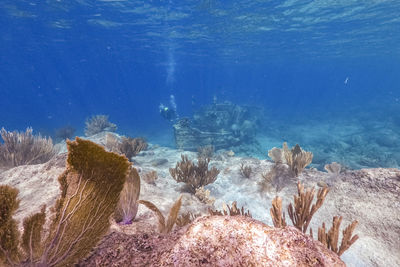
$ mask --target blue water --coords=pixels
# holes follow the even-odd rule
[[[381,149],[380,153],[393,160],[384,163],[377,156],[375,164],[351,164],[352,157],[341,159],[355,167],[398,167],[400,163],[400,135],[400,1],[361,1],[351,0],[329,1],[219,1],[215,0],[191,1],[126,1],[110,0],[40,1],[0,0],[0,126],[10,130],[23,130],[28,126],[45,135],[52,135],[57,128],[72,124],[82,136],[86,118],[96,114],[108,114],[111,122],[118,124],[118,133],[134,136],[146,136],[150,142],[173,146],[171,123],[159,116],[159,103],[168,103],[171,94],[175,95],[179,117],[190,116],[201,106],[212,103],[214,96],[220,101],[228,100],[236,104],[263,107],[265,114],[259,136],[275,139],[272,143],[260,143],[267,152],[269,144],[287,141],[292,144],[299,142],[306,147],[329,154],[323,162],[336,161],[334,145],[346,138],[346,126],[355,126],[355,134],[362,135],[358,147],[372,143],[383,130],[387,136],[394,136],[393,145],[380,143],[369,150]],[[319,134],[315,127],[319,125],[331,125],[335,128],[330,134]]]

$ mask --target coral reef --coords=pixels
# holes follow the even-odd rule
[[[210,170],[208,167],[210,160],[209,158],[198,158],[198,162],[197,165],[190,160],[185,155],[181,155],[181,161],[177,163],[175,168],[170,168],[169,171],[174,180],[178,182],[184,182],[187,186],[190,192],[194,194],[197,188],[201,187],[214,182],[217,178],[220,171],[213,166]]]
[[[16,131],[10,132],[2,128],[0,132],[2,138],[4,142],[3,144],[0,144],[0,166],[11,167],[23,165],[44,163],[51,159],[56,153],[54,148],[53,143],[51,138],[42,138],[40,134],[35,136],[31,133],[33,132],[32,128],[27,128],[25,132],[20,132]]]
[[[106,237],[88,259],[80,262],[78,266],[207,266],[315,266],[345,266],[342,260],[334,253],[326,248],[320,243],[305,235],[293,227],[287,227],[283,229],[272,228],[256,220],[241,216],[206,216],[197,219],[189,225],[166,235],[158,234],[138,233],[131,235],[115,232]]]
[[[23,226],[24,230],[21,241],[22,243],[21,245],[24,252],[30,260],[28,260],[32,263],[34,258],[38,258],[40,255],[41,244],[43,231],[43,227],[46,221],[46,207],[45,205],[41,207],[41,211],[28,217],[23,220]]]
[[[392,212],[398,208],[400,184],[400,171],[396,169],[362,169],[364,170],[342,172],[330,187],[330,191],[323,205],[314,215],[308,228],[315,230],[325,222],[329,231],[333,215],[340,214],[343,218],[342,227],[339,231],[338,249],[339,248],[343,229],[355,219],[362,218],[355,231],[360,237],[351,247],[342,254],[341,259],[349,266],[400,266],[400,258],[398,251],[400,213]],[[112,219],[110,232],[93,251],[88,259],[81,262],[78,266],[140,266],[147,265],[160,266],[160,257],[171,250],[188,227],[181,229],[176,227],[167,235],[157,233],[157,222],[151,211],[140,206],[134,223],[127,225],[116,224]],[[42,205],[53,206],[59,192],[57,178],[65,167],[66,154],[61,154],[44,164],[20,166],[0,173],[0,182],[19,189],[20,206],[13,218],[20,222],[32,213],[40,212]],[[250,205],[252,216],[268,224],[273,225],[265,202],[273,198],[270,192],[264,192],[260,197],[255,179],[243,181],[237,168],[244,159],[238,156],[228,157],[221,150],[214,158],[213,165],[222,171],[215,182],[205,187],[218,197],[217,202],[219,208],[223,202],[230,203],[235,198],[246,207]],[[149,150],[135,158],[135,167],[143,173],[155,169],[159,175],[156,186],[141,183],[141,198],[151,200],[164,214],[168,214],[180,185],[169,175],[169,168],[175,167],[175,163],[181,159],[181,152],[174,149],[151,145]],[[207,207],[193,196],[183,193],[184,196],[180,213],[207,214]],[[330,174],[312,168],[298,177],[307,188],[315,187],[318,182],[329,180]],[[284,202],[292,202],[293,194],[297,194],[296,179],[291,176],[290,184],[286,183],[279,193]],[[277,166],[266,160],[252,160],[251,165],[254,170],[254,177],[260,177],[263,172]],[[103,145],[106,133],[89,138]],[[153,167],[154,159],[169,159],[166,163]],[[292,225],[287,215],[287,205],[283,203],[287,224]],[[188,152],[187,156],[195,158],[197,153]],[[279,163],[279,166],[288,170],[288,165]],[[374,199],[374,201],[364,201],[367,199]]]
[[[130,159],[135,156],[141,151],[147,149],[148,145],[144,138],[140,138],[122,137],[122,140],[120,145],[119,148],[120,153],[124,154],[128,159]]]
[[[108,115],[95,115],[87,119],[85,123],[85,136],[91,136],[99,133],[104,131],[115,132],[117,129],[117,125],[108,121]]]

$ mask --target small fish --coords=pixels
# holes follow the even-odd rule
[[[349,80],[349,77],[345,77],[347,78],[345,79],[344,84],[347,84]]]

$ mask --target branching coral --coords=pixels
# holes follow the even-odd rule
[[[245,211],[244,207],[242,206],[241,210],[237,207],[237,203],[238,202],[234,201],[231,207],[228,205],[224,203],[223,204],[223,209],[222,211],[209,209],[209,214],[212,215],[218,215],[222,216],[224,215],[235,216],[242,215],[240,216],[252,217],[249,210]]]
[[[11,167],[23,165],[43,163],[51,159],[56,153],[54,148],[53,143],[51,138],[43,138],[40,134],[35,136],[31,133],[33,132],[32,128],[27,128],[25,132],[20,132],[16,131],[10,132],[2,128],[0,132],[2,138],[4,142],[3,144],[0,144],[0,165],[8,166]]]
[[[305,151],[297,144],[290,151],[285,141],[283,145],[283,151],[286,162],[289,166],[291,170],[296,177],[304,170],[304,168],[312,162],[313,154],[310,152]]]
[[[352,236],[354,230],[358,223],[358,221],[354,221],[342,231],[343,234],[341,244],[338,248],[339,232],[340,225],[342,221],[342,217],[334,216],[333,219],[332,226],[326,234],[325,222],[318,230],[318,240],[322,243],[328,248],[340,256],[359,238],[357,235]]]
[[[183,182],[187,185],[190,192],[194,194],[199,187],[212,183],[216,180],[218,175],[220,171],[213,166],[210,170],[208,167],[210,160],[209,158],[198,158],[198,162],[197,165],[190,160],[185,155],[181,155],[181,161],[177,163],[175,168],[170,168],[169,171],[174,180],[178,182]]]
[[[326,196],[329,191],[327,187],[318,190],[317,197],[317,202],[311,206],[314,196],[315,189],[304,191],[304,186],[298,181],[298,196],[294,195],[294,209],[292,204],[289,204],[288,209],[289,216],[294,226],[305,234],[312,218],[315,213],[322,205]],[[346,250],[358,239],[358,235],[352,236],[354,230],[358,223],[358,221],[354,221],[344,230],[341,244],[338,249],[339,229],[343,217],[333,216],[333,224],[330,230],[326,234],[325,222],[318,230],[318,240],[334,252],[340,256]],[[286,227],[284,212],[282,217],[282,201],[280,197],[275,197],[272,202],[272,207],[270,211],[274,226],[279,228]],[[311,228],[310,229],[310,236],[313,236]]]
[[[287,224],[286,225],[285,215],[286,214],[282,213],[282,199],[279,197],[275,197],[272,201],[272,207],[270,210],[270,214],[273,221],[274,227],[281,228],[285,227]]]
[[[298,191],[298,196],[294,195],[294,206],[290,203],[288,207],[288,213],[291,220],[294,226],[304,233],[306,233],[309,224],[312,218],[315,213],[322,205],[326,196],[329,191],[329,188],[325,187],[318,190],[317,197],[317,201],[314,205],[313,203],[315,189],[313,188],[310,190],[304,191],[304,186],[299,181],[297,185]]]
[[[241,163],[240,169],[240,173],[242,177],[246,178],[250,178],[250,177],[252,173],[252,167],[248,165],[244,165],[244,163]]]

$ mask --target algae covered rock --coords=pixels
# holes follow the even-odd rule
[[[200,218],[194,222],[180,238],[171,251],[165,254],[161,260],[162,266],[283,266],[345,266],[344,262],[333,252],[324,247],[321,243],[302,233],[293,227],[277,228],[273,228],[251,218],[242,216],[208,216]]]

